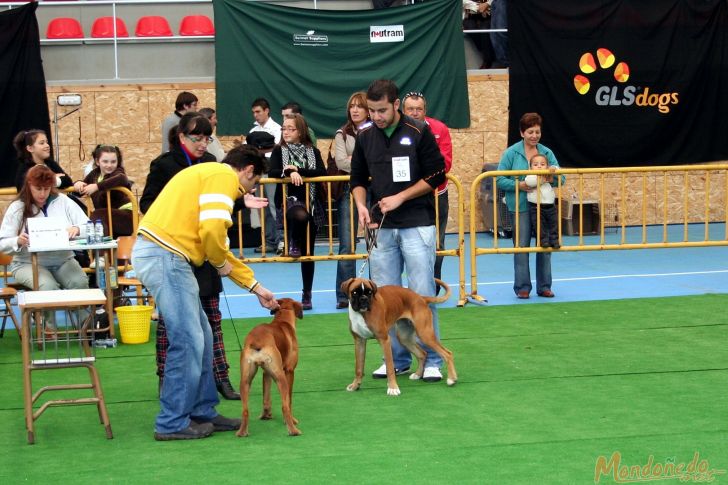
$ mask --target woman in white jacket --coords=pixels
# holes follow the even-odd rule
[[[9,267],[16,282],[32,288],[33,284],[31,258],[28,248],[30,242],[27,227],[27,219],[49,217],[65,220],[67,226],[67,231],[69,239],[85,235],[86,214],[70,199],[56,190],[56,175],[45,165],[36,165],[28,171],[22,188],[16,200],[11,203],[6,212],[0,227],[0,252],[13,255],[13,259]],[[74,258],[74,253],[70,250],[42,252],[38,254],[38,290],[48,290],[88,288],[88,280],[80,265]],[[54,330],[52,320],[47,319],[46,330]]]

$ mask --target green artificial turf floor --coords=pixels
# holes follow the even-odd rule
[[[659,463],[687,464],[697,456],[717,484],[728,482],[728,308],[726,295],[700,296],[449,309],[439,310],[443,344],[453,351],[460,380],[456,386],[398,379],[403,395],[388,398],[385,381],[366,376],[360,392],[344,391],[354,374],[354,352],[345,314],[313,315],[298,322],[300,357],[295,384],[293,406],[303,436],[290,438],[281,419],[278,397],[274,389],[274,421],[251,420],[250,438],[237,438],[234,433],[218,433],[207,439],[182,442],[154,442],[153,419],[158,409],[153,343],[97,350],[98,363],[115,439],[107,440],[94,406],[49,408],[36,423],[36,445],[27,445],[23,413],[20,345],[13,331],[0,340],[0,484],[105,483],[449,483],[540,484],[615,483],[612,473],[594,475],[598,458],[620,453],[622,465],[632,466]],[[82,382],[87,378],[83,370],[33,372],[34,388],[45,383]],[[239,379],[239,346],[231,322],[225,321],[224,328],[232,377]],[[369,341],[366,373],[379,365],[381,352],[375,341]],[[240,402],[224,400],[217,409],[227,416],[240,416]],[[260,374],[255,380],[251,408],[256,419],[261,407]],[[263,318],[235,320],[235,328],[241,337]]]

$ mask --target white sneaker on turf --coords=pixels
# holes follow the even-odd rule
[[[373,378],[386,378],[387,376],[386,368],[386,364],[383,364],[371,374]],[[395,375],[401,375],[409,372],[409,367],[401,369],[395,368]]]
[[[436,382],[442,380],[442,375],[440,369],[437,367],[431,366],[429,367],[425,367],[422,379],[426,382]]]

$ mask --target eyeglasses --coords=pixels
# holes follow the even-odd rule
[[[412,97],[425,99],[424,95],[422,92],[418,91],[411,91],[407,93],[403,96],[403,101],[407,99],[408,98]]]
[[[198,143],[204,141],[208,144],[212,142],[213,138],[209,136],[197,136],[183,135],[193,143]]]

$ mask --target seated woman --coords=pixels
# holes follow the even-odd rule
[[[51,158],[51,150],[46,133],[42,130],[36,129],[26,131],[22,131],[17,134],[13,140],[13,144],[17,154],[19,164],[16,174],[15,186],[19,193],[23,187],[26,174],[31,167],[38,165],[44,165],[51,169],[54,174],[53,186],[61,189],[69,187],[73,184],[71,179],[64,171],[57,162]]]
[[[270,159],[269,178],[291,178],[291,183],[287,184],[286,217],[289,236],[289,256],[294,257],[313,254],[317,229],[325,223],[324,210],[316,195],[316,184],[311,184],[309,191],[308,210],[306,203],[306,190],[302,177],[326,176],[326,169],[319,150],[311,142],[308,127],[302,114],[290,114],[285,117],[282,127],[282,140],[273,150]],[[301,262],[301,269],[303,284],[303,293],[301,302],[304,310],[312,309],[312,298],[311,294],[315,267],[314,261]],[[279,219],[278,224],[282,227],[283,197],[282,184],[276,186],[275,202]]]
[[[14,256],[9,268],[15,281],[29,288],[33,288],[33,280],[31,258],[28,248],[30,242],[27,227],[27,219],[50,217],[61,219],[65,222],[69,239],[85,236],[86,214],[66,196],[57,192],[56,185],[56,174],[44,165],[36,165],[28,170],[24,183],[17,198],[8,207],[0,227],[0,251]],[[81,267],[74,257],[74,253],[70,250],[42,252],[38,254],[38,290],[79,289],[88,287],[88,280]],[[46,331],[54,332],[55,326],[50,313],[46,319]]]
[[[114,237],[133,235],[132,203],[127,196],[118,191],[113,191],[110,196],[112,221],[108,221],[108,212],[106,191],[114,187],[124,187],[130,189],[132,184],[127,177],[123,165],[122,155],[118,147],[107,145],[97,145],[92,154],[94,161],[94,168],[83,180],[75,183],[74,187],[78,193],[91,197],[95,209],[90,216],[92,220],[101,220],[104,228],[104,234],[109,235],[112,227]]]

